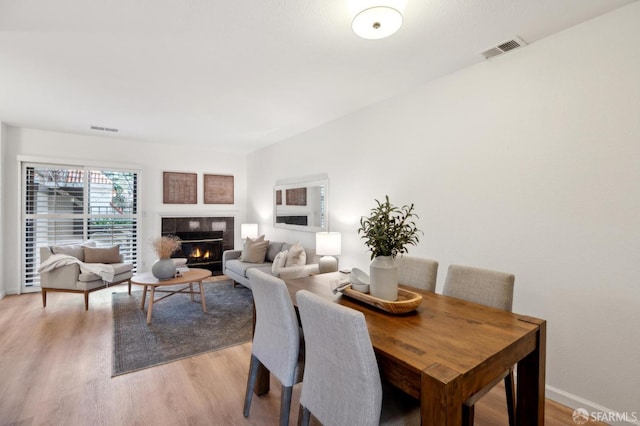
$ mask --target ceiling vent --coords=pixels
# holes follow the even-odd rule
[[[118,131],[118,129],[99,126],[90,126],[91,131],[92,130],[106,132],[117,133]]]
[[[526,44],[520,37],[515,37],[512,39],[504,42],[495,47],[493,47],[481,53],[487,60],[491,58],[526,45]]]

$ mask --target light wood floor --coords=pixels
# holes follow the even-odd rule
[[[243,418],[242,409],[251,348],[250,343],[111,378],[112,354],[112,323],[111,292],[127,290],[125,285],[91,293],[89,311],[85,311],[82,294],[48,293],[47,308],[43,308],[40,293],[5,297],[0,303],[0,425],[204,425],[275,425],[278,421],[280,386],[272,380],[271,391],[266,397],[254,397],[250,417]],[[507,425],[504,388],[495,388],[476,405],[476,425]],[[547,400],[546,425],[572,425],[571,410]],[[291,425],[297,421],[299,384],[294,391]],[[157,309],[162,309],[162,303],[172,303],[169,299],[158,304]]]

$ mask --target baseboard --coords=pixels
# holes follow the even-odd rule
[[[4,298],[6,295],[7,294],[3,291],[1,291],[0,294],[0,300]]]
[[[582,408],[588,412],[592,416],[600,416],[600,420],[615,425],[633,425],[640,426],[640,412],[634,412],[620,413],[580,397],[554,387],[547,385],[545,388],[547,398],[574,409]]]

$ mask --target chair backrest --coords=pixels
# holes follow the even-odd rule
[[[512,311],[513,291],[515,278],[513,274],[466,266],[458,265],[450,265],[448,271],[443,290],[443,294],[465,300],[508,311]]]
[[[285,283],[281,280],[252,267],[247,273],[251,281],[256,314],[256,322],[252,346],[252,352],[269,371],[285,386],[293,386],[296,382],[296,377],[300,346],[300,329],[295,311]]]
[[[404,284],[431,292],[435,292],[438,267],[438,261],[425,258],[413,257],[404,255],[396,258],[396,264],[398,268],[398,283]]]
[[[382,387],[377,363],[364,317],[362,313],[326,300],[302,289],[296,296],[305,337],[305,366],[300,403],[312,413],[323,425],[361,425],[378,424],[382,405]]]

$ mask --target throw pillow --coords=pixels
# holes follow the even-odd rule
[[[256,242],[259,242],[264,241],[264,235],[260,235],[260,236],[254,239],[249,237],[246,238],[243,244],[242,254],[241,252],[240,260],[243,261],[243,258],[247,252],[248,247],[252,244]]]
[[[80,244],[71,244],[55,246],[50,247],[53,254],[62,254],[72,256],[80,260],[80,261],[84,261],[84,256],[83,247],[95,247],[96,245],[95,241],[85,241]]]
[[[100,248],[84,247],[84,263],[99,263],[106,264],[119,263],[121,262],[119,249],[119,245],[116,245],[109,248]]]
[[[275,277],[279,276],[280,270],[285,267],[286,261],[287,260],[288,250],[286,250],[277,254],[274,259],[272,266],[272,273]]]
[[[264,262],[269,244],[269,240],[264,240],[264,234],[256,239],[247,238],[240,257],[240,261],[251,263],[264,263]]]
[[[277,242],[271,241],[269,245],[268,252],[267,250],[266,260],[272,262],[274,261],[276,256],[282,251],[283,251],[283,247],[284,243],[282,242]]]
[[[298,266],[302,266],[306,264],[306,253],[303,247],[298,243],[296,243],[290,248],[288,253],[286,262],[285,267]]]

